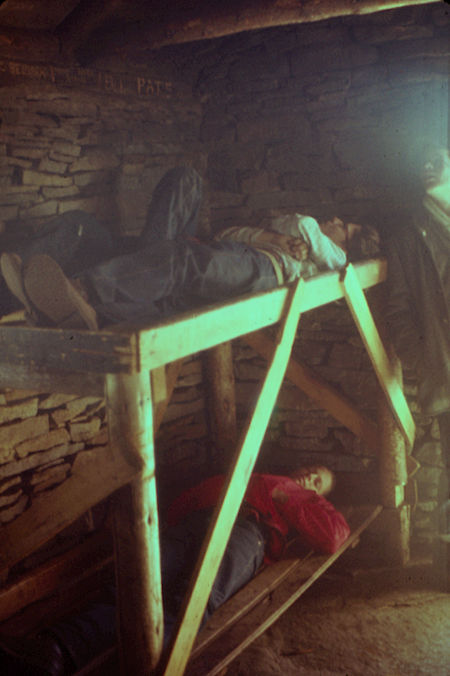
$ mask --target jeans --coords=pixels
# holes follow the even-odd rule
[[[167,172],[155,189],[147,214],[145,226],[134,251],[114,257],[77,275],[88,289],[101,324],[113,322],[158,319],[208,303],[226,300],[235,295],[267,290],[278,285],[271,262],[265,255],[243,243],[235,242],[202,242],[195,239],[202,192],[202,180],[194,169],[176,168]]]
[[[100,324],[164,318],[175,313],[242,294],[267,290],[278,285],[271,261],[262,253],[240,242],[201,242],[195,239],[202,196],[202,179],[193,168],[176,167],[166,173],[155,188],[146,216],[145,226],[139,237],[116,238],[92,216],[82,211],[71,211],[52,219],[42,234],[28,241],[11,242],[8,249],[19,254],[25,262],[33,254],[46,253],[57,261],[68,276],[79,277],[88,290],[91,302],[97,312]],[[11,296],[5,287],[0,292],[0,302],[4,314],[10,310]]]
[[[160,241],[145,248],[126,255],[115,257],[78,275],[90,292],[89,296],[101,323],[164,318],[173,313],[183,311],[242,294],[267,290],[278,285],[271,261],[263,254],[239,242],[202,242],[194,240],[177,239]]]
[[[87,266],[91,266],[111,257],[117,250],[117,246],[111,233],[104,227],[99,224],[95,217],[81,210],[71,210],[50,220],[40,234],[32,237],[16,237],[3,241],[1,246],[2,250],[17,253],[24,263],[34,254],[46,254],[52,257],[62,268],[68,276],[72,276]],[[19,303],[10,293],[0,275],[0,313],[5,314],[19,308]]]
[[[167,646],[171,636],[178,610],[187,588],[210,517],[210,512],[193,512],[178,525],[161,535],[161,563],[164,609],[164,645]],[[222,604],[244,585],[254,577],[264,558],[264,538],[259,525],[252,519],[239,516],[233,528],[202,619],[202,624]],[[114,589],[109,589],[110,598],[104,602],[93,603],[83,611],[53,625],[49,629],[59,640],[69,653],[78,669],[114,644],[116,632],[116,617],[114,601]]]

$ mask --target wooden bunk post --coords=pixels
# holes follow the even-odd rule
[[[406,459],[407,455],[405,440],[394,417],[381,388],[378,393],[377,412],[379,435],[379,463],[381,498],[384,509],[380,519],[380,524],[383,529],[390,560],[396,564],[404,565],[409,561],[410,555],[409,541],[410,529],[410,507],[405,502],[405,486],[408,479]],[[398,359],[391,348],[387,346],[391,367],[400,384],[402,382],[401,367]]]
[[[154,452],[152,399],[149,372],[144,371],[135,375],[106,375],[106,403],[111,444],[117,445],[124,456],[139,464],[141,475],[118,492],[115,509],[114,532],[118,614],[119,644],[122,673],[143,676],[150,674],[159,660],[163,639],[163,621],[157,503]]]
[[[236,444],[237,437],[235,387],[231,341],[229,341],[205,352],[203,362],[204,379],[207,391],[207,397],[208,417],[211,435],[214,445],[219,457],[215,459],[218,465],[218,470],[227,469]]]

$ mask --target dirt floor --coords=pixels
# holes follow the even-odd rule
[[[226,676],[343,676],[450,676],[450,594],[438,590],[431,566],[422,564],[416,564],[400,571],[381,569],[370,571],[334,571],[319,581],[271,628],[227,668]]]

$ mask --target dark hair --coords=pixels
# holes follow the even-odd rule
[[[357,261],[375,257],[380,254],[380,239],[378,231],[370,225],[362,225],[360,230],[354,233],[348,243],[347,257],[349,261]]]

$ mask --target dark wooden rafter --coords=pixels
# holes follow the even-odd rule
[[[169,10],[167,24],[152,25],[139,30],[134,36],[141,45],[153,49],[172,44],[217,38],[245,31],[319,21],[338,17],[373,13],[382,10],[414,5],[430,4],[436,0],[357,0],[301,0],[273,0],[262,2],[258,0],[240,0],[236,2],[209,2],[200,7],[194,2],[190,12],[184,11],[178,17],[170,18],[175,13]]]
[[[164,46],[217,38],[246,31],[320,21],[339,17],[373,13],[394,8],[435,3],[436,0],[333,0],[235,0],[225,3],[220,0],[185,3],[165,3],[161,0],[149,0],[144,3],[134,0],[81,0],[55,29],[49,18],[47,30],[33,30],[30,12],[30,28],[26,30],[21,22],[17,27],[3,23],[0,13],[0,54],[22,56],[38,61],[54,62],[62,53],[70,62],[77,55],[84,61],[92,59],[100,51],[126,53],[127,48],[134,52],[158,49]],[[42,12],[48,11],[45,0],[42,3]],[[33,3],[39,7],[37,0]]]

